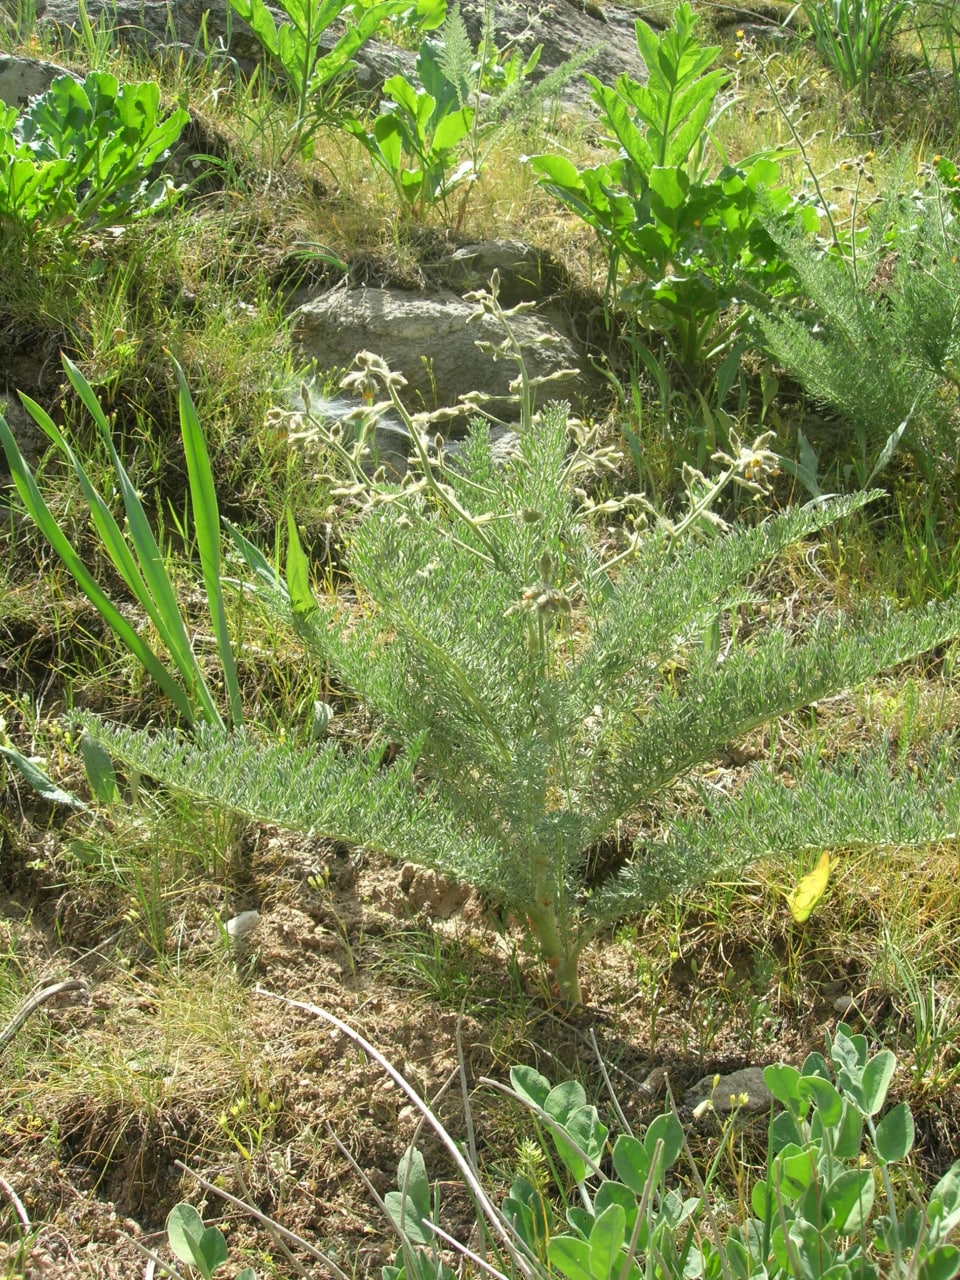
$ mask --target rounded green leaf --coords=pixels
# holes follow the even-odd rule
[[[551,1089],[549,1082],[545,1077],[531,1067],[518,1065],[510,1068],[510,1080],[513,1090],[529,1103],[539,1107],[543,1108]]]
[[[625,1239],[625,1211],[619,1204],[612,1203],[598,1216],[590,1233],[589,1242],[589,1263],[591,1272],[596,1280],[607,1280],[622,1261],[620,1254]]]
[[[843,1114],[843,1101],[835,1087],[828,1081],[817,1075],[802,1076],[796,1085],[798,1094],[803,1099],[813,1099],[822,1124],[831,1127],[841,1121]]]
[[[830,1184],[825,1194],[825,1206],[832,1215],[832,1226],[842,1235],[857,1235],[869,1217],[873,1206],[875,1192],[874,1173],[872,1168],[843,1170]]]
[[[195,1260],[194,1244],[200,1239],[205,1228],[200,1214],[193,1206],[186,1203],[179,1203],[169,1213],[166,1220],[166,1231],[170,1247],[180,1260],[192,1264]]]
[[[576,1081],[570,1080],[557,1085],[551,1090],[542,1105],[544,1110],[561,1125],[566,1126],[572,1116],[586,1105],[586,1095],[582,1085]]]
[[[877,1126],[875,1144],[878,1156],[885,1164],[904,1159],[914,1145],[914,1124],[912,1114],[908,1105],[902,1102],[893,1107],[882,1119]]]
[[[799,1071],[794,1067],[783,1064],[766,1066],[763,1072],[764,1081],[772,1096],[783,1105],[795,1112],[802,1109],[798,1105],[801,1098],[798,1087],[801,1076]]]
[[[775,1166],[776,1183],[780,1196],[789,1201],[800,1197],[816,1176],[816,1158],[814,1152],[808,1149],[789,1146],[783,1150],[776,1159]]]
[[[863,1069],[862,1086],[867,1114],[876,1115],[882,1109],[896,1065],[896,1057],[891,1050],[882,1050],[868,1061]]]
[[[674,1114],[667,1112],[655,1118],[647,1128],[643,1142],[648,1155],[652,1161],[656,1144],[661,1141],[662,1147],[658,1172],[671,1167],[678,1158],[683,1149],[684,1135],[682,1126]]]
[[[637,1196],[641,1195],[645,1187],[650,1168],[650,1159],[643,1143],[631,1135],[621,1134],[617,1138],[613,1151],[613,1162],[615,1171],[624,1184]]]
[[[853,1105],[845,1103],[844,1115],[834,1136],[834,1155],[840,1159],[854,1159],[859,1154],[862,1142],[863,1128],[863,1118]]]
[[[919,1280],[952,1280],[960,1271],[960,1248],[950,1244],[942,1244],[933,1249],[924,1257],[919,1266],[917,1274]]]
[[[208,1280],[218,1266],[227,1260],[228,1256],[226,1241],[221,1231],[215,1227],[205,1227],[199,1212],[189,1204],[180,1203],[171,1210],[166,1222],[167,1235],[171,1249],[180,1260],[196,1267],[204,1278]]]
[[[590,1267],[590,1250],[587,1242],[572,1236],[563,1235],[553,1237],[549,1242],[548,1255],[551,1265],[569,1280],[594,1280]]]
[[[423,1217],[429,1216],[431,1207],[430,1187],[423,1156],[419,1149],[412,1147],[406,1150],[398,1165],[397,1184],[399,1190],[406,1193],[416,1206],[419,1215]]]

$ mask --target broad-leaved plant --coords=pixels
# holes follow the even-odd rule
[[[151,177],[151,169],[177,141],[190,116],[182,108],[163,115],[158,84],[149,82],[122,85],[107,72],[91,72],[81,84],[71,76],[61,76],[22,114],[0,102],[0,228],[6,219],[26,232],[36,228],[55,229],[65,241],[82,232],[123,223],[165,210],[179,197],[179,191],[167,176]]]
[[[615,152],[616,159],[580,169],[566,156],[545,153],[530,159],[541,183],[596,231],[609,260],[610,283],[619,302],[634,311],[642,326],[665,335],[674,355],[693,377],[728,348],[739,327],[738,317],[726,314],[747,286],[763,293],[776,293],[789,278],[759,211],[784,213],[793,203],[788,191],[778,187],[779,167],[775,152],[762,152],[735,163],[728,161],[711,128],[730,103],[719,100],[730,76],[714,66],[720,46],[701,46],[695,32],[697,18],[684,2],[675,11],[672,25],[659,34],[640,18],[636,23],[637,45],[649,72],[644,85],[623,74],[612,87],[588,75],[600,116],[603,144]],[[798,216],[815,220],[811,210],[797,210]]]

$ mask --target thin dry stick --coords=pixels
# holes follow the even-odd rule
[[[590,1026],[588,1036],[602,1075],[607,1092],[618,1120],[626,1134],[633,1136],[633,1131],[622,1109],[612,1083],[598,1043],[594,1028]]]
[[[26,1209],[13,1187],[4,1177],[0,1176],[0,1190],[9,1200],[24,1230],[30,1231],[32,1224]]]
[[[536,1273],[522,1254],[496,1207],[491,1201],[470,1164],[452,1138],[432,1114],[428,1106],[398,1070],[369,1042],[353,1028],[334,1015],[316,1005],[291,999],[256,986],[253,993],[279,1001],[330,1023],[374,1060],[397,1085],[432,1127],[454,1160],[482,1212],[504,1244],[515,1265],[528,1280],[535,1280]]]
[[[284,1255],[295,1272],[301,1276],[309,1276],[309,1269],[297,1259],[291,1248],[275,1228],[271,1220],[263,1224],[275,1245]],[[234,1176],[239,1184],[245,1202],[249,1205],[252,1199],[250,1190],[239,1167],[234,1167]]]
[[[11,1041],[26,1022],[43,1004],[59,995],[69,991],[78,990],[88,992],[87,984],[81,979],[69,979],[49,986],[36,992],[28,998],[0,1034],[0,1049],[2,1049]]]
[[[156,1274],[156,1269],[160,1268],[162,1274],[173,1280],[184,1280],[182,1274],[169,1264],[165,1262],[155,1253],[128,1234],[125,1239],[142,1255],[149,1261],[145,1274],[145,1280],[152,1280],[152,1276]]]
[[[367,1188],[372,1198],[400,1240],[402,1248],[409,1248],[409,1243],[401,1227],[396,1221],[362,1167],[328,1124],[328,1134]],[[447,1232],[431,1219],[426,1219],[426,1223],[432,1231],[464,1256],[473,1261],[496,1280],[508,1280],[505,1275],[472,1251],[465,1245]]]
[[[181,1161],[174,1160],[175,1165],[194,1178],[201,1187],[241,1209],[265,1226],[277,1232],[285,1238],[304,1250],[310,1256],[326,1265],[341,1280],[351,1279],[324,1253],[298,1235],[261,1212],[250,1204],[208,1181]]]

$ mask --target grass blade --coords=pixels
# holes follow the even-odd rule
[[[174,360],[179,386],[179,409],[181,428],[190,486],[194,523],[212,624],[218,647],[230,708],[230,719],[235,726],[243,722],[242,701],[234,656],[227,625],[221,576],[221,531],[219,511],[211,466],[201,426],[183,371],[178,362]]]
[[[62,357],[66,373],[82,402],[96,423],[109,454],[119,486],[129,527],[129,535],[136,557],[135,563],[127,541],[100,497],[89,483],[83,469],[61,436],[58,442],[71,461],[90,503],[95,522],[112,560],[152,620],[183,678],[190,687],[202,685],[203,681],[162,556],[135,488],[121,462],[114,446],[111,427],[95,394],[76,365],[66,357]],[[95,499],[103,517],[103,524],[98,521],[93,506]]]
[[[60,528],[45,502],[4,418],[0,414],[0,441],[6,454],[12,477],[27,511],[41,532],[56,552],[79,587],[91,602],[117,637],[172,702],[191,725],[195,719],[194,710],[185,692],[153,651],[102,590]]]

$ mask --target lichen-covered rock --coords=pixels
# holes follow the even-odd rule
[[[478,338],[498,345],[504,338],[503,330],[488,316],[468,323],[476,308],[451,291],[415,293],[394,289],[366,287],[328,291],[303,304],[295,314],[294,336],[304,360],[315,360],[319,369],[347,368],[362,349],[381,355],[393,372],[402,374],[408,382],[401,395],[410,412],[457,405],[460,396],[473,391],[504,398],[495,405],[498,417],[516,421],[519,415],[508,386],[518,373],[514,361],[495,359],[477,348]],[[583,367],[583,356],[572,338],[535,313],[514,317],[512,322],[527,351],[527,370],[533,378],[567,369]],[[542,391],[539,399],[574,398],[567,383],[558,383],[555,389]]]
[[[46,92],[55,79],[72,73],[60,65],[47,61],[10,55],[0,57],[0,101],[7,105],[22,108],[26,107],[31,99]]]

